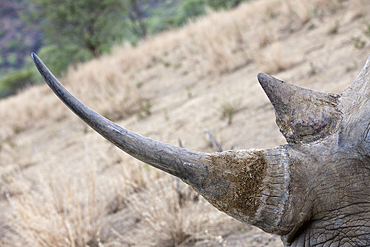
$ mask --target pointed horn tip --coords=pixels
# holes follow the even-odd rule
[[[270,87],[270,86],[275,85],[279,82],[283,83],[283,81],[279,80],[274,77],[264,73],[258,73],[257,78],[260,84],[265,91]]]
[[[266,80],[267,76],[268,77],[270,76],[264,73],[261,73],[261,72],[257,74],[257,78],[259,82]]]
[[[38,58],[36,54],[33,52],[31,52],[31,58],[35,61],[36,58]]]
[[[271,80],[280,82],[284,82],[270,75],[263,73],[258,73],[257,78],[260,83],[266,83],[266,82]]]
[[[31,57],[34,63],[38,69],[40,68],[40,64],[42,64],[42,62],[38,56],[33,52],[31,52]]]
[[[46,78],[52,76],[50,77],[54,77],[54,76],[50,71],[39,57],[33,52],[31,53],[31,57],[36,67],[41,75],[44,79],[47,84],[49,84]],[[57,80],[56,78],[53,79]]]

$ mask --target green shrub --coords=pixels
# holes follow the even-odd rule
[[[186,0],[179,9],[176,19],[176,23],[177,25],[181,25],[185,24],[187,20],[198,16],[203,15],[206,13],[205,6],[205,1],[203,0]]]
[[[28,47],[27,46],[27,45],[21,42],[19,42],[15,40],[12,40],[8,42],[7,46],[8,50],[13,51],[18,50],[22,50]]]
[[[15,53],[10,53],[7,58],[7,63],[12,66],[17,66],[18,61],[17,56]]]
[[[86,61],[91,58],[91,53],[87,50],[79,47],[75,45],[71,44],[72,45],[61,46],[53,45],[49,45],[41,48],[38,52],[38,56],[47,64],[49,68],[54,74],[59,75],[63,71],[67,69],[69,65],[73,64],[73,63]]]
[[[360,49],[364,48],[366,44],[366,41],[359,39],[361,38],[356,37],[352,39],[354,44],[355,48]]]
[[[161,32],[170,28],[176,26],[176,18],[174,17],[168,17],[156,16],[152,16],[148,21],[148,32],[152,34]]]
[[[226,9],[231,8],[235,8],[241,2],[246,0],[206,0],[206,4],[210,7],[215,10]]]
[[[25,87],[28,85],[33,84],[35,83],[34,74],[34,68],[30,68],[28,69],[24,69],[17,71],[16,71],[5,76],[0,80],[0,98],[3,98],[16,93],[16,92]]]

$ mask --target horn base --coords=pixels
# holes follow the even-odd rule
[[[290,199],[289,185],[290,181],[290,164],[289,157],[285,146],[271,149],[246,151],[248,150],[231,151],[227,151],[219,153],[209,154],[208,175],[201,187],[195,188],[208,201],[218,209],[242,222],[256,226],[267,232],[276,234],[283,235],[290,231],[290,227],[286,227],[281,222],[285,219],[284,214]]]

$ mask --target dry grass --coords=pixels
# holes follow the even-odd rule
[[[80,178],[71,177],[64,169],[56,168],[39,175],[36,185],[32,190],[26,189],[27,187],[17,195],[9,198],[9,203],[13,210],[7,218],[11,223],[12,228],[4,241],[9,245],[14,246],[84,246],[99,242],[99,234],[104,226],[102,221],[104,216],[105,202],[104,194],[97,188],[95,171],[88,170],[82,171]]]
[[[255,74],[260,71],[276,74],[281,78],[312,89],[337,93],[343,90],[356,75],[370,50],[369,39],[364,33],[362,17],[366,20],[368,2],[361,0],[341,1],[267,0],[247,3],[234,10],[212,13],[193,22],[181,29],[169,31],[140,43],[137,47],[125,46],[115,47],[111,54],[71,68],[61,80],[76,96],[102,114],[141,134],[176,145],[179,139],[186,142],[186,147],[203,151],[212,151],[203,135],[203,128],[213,129],[225,150],[234,147],[248,148],[270,147],[284,143],[273,121],[273,110],[255,80]],[[150,244],[165,246],[281,246],[278,237],[263,234],[255,229],[240,224],[219,213],[182,183],[179,190],[172,178],[130,158],[96,135],[67,110],[45,86],[38,86],[0,102],[0,238],[4,246],[146,246]],[[354,48],[353,39],[368,41],[360,48]],[[327,33],[339,19],[336,35]],[[228,102],[235,103],[230,110],[220,106]],[[228,121],[219,118],[225,112]]]
[[[6,220],[11,228],[2,233],[6,235],[1,242],[6,246],[131,246],[180,246],[184,244],[198,241],[197,238],[206,239],[214,238],[213,235],[204,236],[204,232],[210,224],[218,221],[214,219],[214,209],[187,186],[171,177],[148,166],[118,154],[113,157],[108,157],[105,152],[94,153],[98,161],[105,161],[106,167],[101,167],[96,161],[92,161],[91,153],[87,152],[79,167],[72,170],[54,165],[41,172],[33,181],[33,186],[25,185],[29,182],[20,172],[12,178],[13,182],[8,184],[12,193],[7,193],[7,200],[12,210],[6,216]],[[138,231],[145,232],[147,238],[133,239],[126,229],[114,226],[114,222],[119,221],[121,226],[129,222],[128,218],[135,218],[136,223],[134,227]],[[125,215],[119,214],[128,209]],[[114,219],[107,219],[111,214]]]
[[[202,199],[193,190],[182,183],[177,183],[175,178],[167,176],[157,178],[155,183],[144,193],[138,193],[131,197],[129,205],[130,209],[140,215],[144,223],[149,226],[148,237],[141,244],[147,246],[183,246],[187,243],[195,242],[202,232],[206,230],[211,220],[210,215],[211,206]]]

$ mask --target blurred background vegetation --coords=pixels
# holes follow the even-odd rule
[[[60,75],[73,63],[83,62],[109,52],[113,45],[125,42],[135,45],[140,40],[168,29],[181,27],[191,19],[205,14],[210,11],[217,11],[221,9],[234,8],[243,0],[0,0],[0,99],[14,94],[28,86],[42,81],[33,66],[30,56],[30,52],[36,52],[56,75]]]

